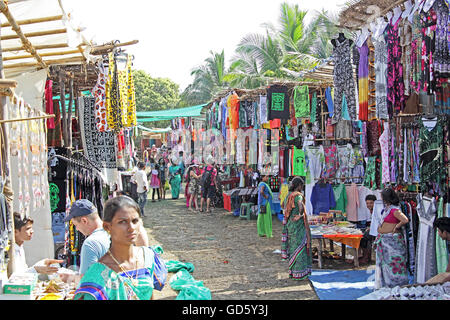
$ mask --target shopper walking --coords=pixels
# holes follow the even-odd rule
[[[201,177],[199,167],[198,165],[193,165],[188,168],[187,177],[187,182],[189,186],[188,191],[190,196],[189,207],[189,211],[193,212],[198,209],[199,209],[198,204],[198,196],[200,187],[199,186],[199,181]],[[193,204],[195,208],[194,210],[193,208]]]
[[[92,265],[82,279],[81,283],[74,296],[74,300],[149,300],[153,298],[154,268],[156,263],[161,263],[154,251],[147,247],[140,247],[134,246],[141,228],[142,222],[139,206],[129,197],[121,196],[107,201],[104,210],[104,228],[111,236],[111,246],[105,255],[96,263]]]
[[[158,164],[158,173],[159,173],[158,177],[160,181],[160,187],[159,189],[161,198],[164,200],[165,200],[166,193],[165,184],[166,186],[167,176],[167,166],[164,157],[163,157],[159,159]]]
[[[215,168],[215,162],[213,156],[208,156],[207,161],[207,165],[203,171],[200,184],[202,189],[202,195],[200,207],[200,212],[203,212],[204,205],[206,201],[206,213],[212,213],[210,208],[211,204],[211,200],[215,197],[216,189],[216,181],[217,171]]]
[[[282,243],[282,259],[289,260],[289,278],[296,280],[305,280],[310,276],[312,266],[311,243],[311,235],[308,222],[304,194],[304,184],[303,179],[299,177],[295,177],[292,181],[289,189],[289,193],[285,200],[283,207],[284,211]]]
[[[135,179],[137,186],[138,199],[138,203],[140,208],[141,215],[145,218],[145,214],[144,211],[147,200],[147,195],[149,190],[149,186],[146,172],[145,171],[145,164],[142,162],[138,164],[138,170],[135,174]]]
[[[151,167],[150,178],[150,188],[152,188],[152,202],[155,202],[155,193],[157,193],[158,199],[159,202],[161,198],[160,195],[160,185],[159,170],[159,166],[156,162],[152,168]]]
[[[384,208],[378,228],[378,235],[375,241],[376,255],[375,289],[379,289],[385,287],[393,287],[405,285],[409,283],[407,272],[407,250],[405,238],[401,230],[402,226],[409,222],[408,218],[403,214],[399,207],[399,197],[393,189],[389,188],[382,191],[382,199],[384,203]]]
[[[172,199],[175,200],[179,198],[181,185],[181,168],[176,164],[175,159],[171,159],[171,165],[169,168],[169,182],[171,187]]]
[[[257,227],[258,235],[261,237],[265,237],[272,238],[272,212],[271,208],[273,196],[272,191],[267,183],[270,176],[266,175],[262,176],[262,180],[258,186],[258,210]]]

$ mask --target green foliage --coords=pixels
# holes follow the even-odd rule
[[[291,5],[283,3],[280,9],[280,15],[277,27],[269,23],[264,24],[265,34],[252,33],[244,36],[238,45],[232,58],[230,66],[227,70],[225,64],[224,52],[218,53],[212,52],[203,65],[193,69],[191,75],[195,76],[193,83],[188,86],[181,96],[182,104],[193,105],[209,102],[217,93],[230,87],[237,88],[254,89],[265,85],[274,80],[298,80],[301,71],[309,70],[316,66],[321,60],[331,56],[333,49],[330,40],[336,37],[339,31],[337,27],[337,17],[331,16],[327,11],[315,12],[311,23],[306,24],[305,19],[309,11],[300,10],[299,5]]]
[[[138,70],[134,72],[134,79],[136,98],[137,111],[154,111],[170,109],[177,107],[180,101],[179,89],[179,85],[166,78],[153,78],[144,71]]]

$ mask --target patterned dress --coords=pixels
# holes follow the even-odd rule
[[[336,46],[333,52],[333,58],[335,63],[334,74],[334,83],[335,87],[334,100],[334,105],[333,124],[337,123],[342,117],[342,109],[344,96],[346,98],[351,119],[356,120],[356,92],[351,59],[350,44],[349,39],[346,39],[342,43],[336,40]]]
[[[386,53],[388,48],[384,39],[379,40],[374,40],[374,48],[375,52],[374,56],[375,62],[376,100],[376,113],[378,119],[388,119],[387,96],[387,57]]]
[[[399,25],[401,18],[395,24],[391,21],[388,25],[386,31],[386,40],[388,49],[387,53],[388,59],[388,66],[387,73],[388,77],[387,88],[388,111],[390,117],[402,111],[404,104],[404,90],[402,56],[402,52],[400,44],[399,29]]]

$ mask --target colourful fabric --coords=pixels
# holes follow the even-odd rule
[[[259,237],[264,237],[273,238],[272,229],[272,214],[271,205],[272,207],[273,194],[269,186],[265,182],[261,182],[258,187],[258,207],[257,230]],[[265,205],[266,209],[266,214],[260,214],[260,207]],[[265,199],[265,198],[261,196],[261,190],[263,190],[265,194],[269,196],[269,199]]]
[[[337,147],[334,143],[332,146],[324,148],[325,165],[324,168],[323,172],[322,177],[327,178],[334,178],[336,175],[338,163],[337,156]]]
[[[382,38],[377,40],[373,40],[375,52],[374,56],[375,64],[376,99],[376,113],[378,119],[388,119],[389,117],[387,103],[387,70],[388,66],[387,49],[387,45],[384,39]]]
[[[369,88],[369,78],[368,80],[369,72],[369,64],[368,60],[369,56],[369,48],[366,41],[360,48],[358,48],[360,58],[359,61],[359,69],[358,73],[359,77],[359,119],[363,121],[368,121],[368,110]]]
[[[278,85],[271,85],[267,90],[267,96],[269,120],[282,119],[289,120],[290,116],[290,104],[289,97],[286,86]]]
[[[306,85],[302,86],[299,86],[294,88],[294,100],[295,116],[298,118],[306,118],[310,117],[311,110],[310,109],[309,87]]]
[[[398,286],[408,285],[409,283],[407,271],[407,250],[405,240],[402,234],[398,233],[393,234],[379,234],[375,241],[374,245],[376,249],[376,260],[375,283],[375,289],[386,288],[392,288]]]
[[[384,126],[384,130],[382,134],[379,139],[380,147],[381,145],[382,165],[382,183],[386,185],[390,183],[391,179],[390,178],[390,168],[389,147],[389,137],[390,133],[389,128],[389,123],[385,121]]]
[[[359,221],[358,216],[358,208],[360,204],[359,201],[359,196],[358,189],[356,184],[353,184],[349,186],[346,186],[347,200],[347,206],[345,211],[347,214],[347,220],[351,222],[357,222]]]
[[[74,300],[150,300],[153,294],[153,276],[155,264],[155,256],[153,250],[145,247],[141,247],[144,251],[145,261],[145,268],[127,272],[128,276],[138,280],[134,283],[123,273],[119,274],[101,263],[97,263],[91,266],[81,280],[81,283],[74,296]]]
[[[338,210],[344,212],[346,212],[347,202],[347,194],[345,184],[341,184],[333,187],[333,190],[336,202],[336,206],[331,209],[335,210]]]
[[[92,91],[95,98],[95,116],[97,131],[104,132],[109,130],[107,122],[107,92],[106,94],[107,87],[107,83],[108,79],[107,76],[109,75],[108,68],[104,64],[102,60],[98,66],[98,71],[99,73],[97,82],[95,86]]]
[[[403,92],[405,91],[403,77],[402,52],[400,45],[399,28],[400,19],[394,23],[391,21],[388,25],[386,31],[386,39],[388,50],[387,54],[388,62],[387,74],[388,76],[387,88],[388,112],[390,117],[401,112],[404,106],[405,97]]]
[[[293,170],[293,175],[296,176],[301,176],[305,177],[306,176],[305,157],[305,153],[304,151],[300,149],[294,148]]]
[[[169,182],[171,186],[171,189],[172,199],[178,199],[179,197],[181,185],[181,176],[180,169],[182,169],[178,166],[172,166],[170,167],[169,168]]]
[[[303,195],[291,194],[290,193],[289,198],[293,197],[294,208],[292,210],[290,215],[283,220],[283,229],[281,251],[282,259],[289,260],[289,278],[297,280],[303,280],[309,277],[311,273],[312,261],[311,251],[307,250],[307,240],[308,242],[307,234],[308,230],[307,225],[306,212],[300,213],[299,202],[303,202],[303,210],[305,210],[304,199]],[[294,218],[299,216],[300,214],[305,216],[294,222]]]
[[[349,39],[345,39],[342,43],[338,41],[336,46],[333,51],[333,57],[335,65],[334,70],[334,84],[335,88],[334,101],[334,105],[333,124],[337,123],[342,117],[343,96],[345,95],[348,106],[349,113],[352,120],[356,120],[356,95],[355,84],[353,76],[353,70],[351,56],[350,44]]]
[[[323,185],[319,183],[314,186],[311,197],[311,201],[313,208],[313,214],[318,215],[321,213],[329,213],[330,209],[336,207],[336,203],[334,194],[332,186],[328,183]]]
[[[317,106],[318,102],[317,97],[317,92],[314,92],[312,97],[311,104],[311,111],[310,122],[314,124],[317,120]]]
[[[46,81],[45,90],[45,106],[46,113],[50,115],[54,114],[53,101],[53,82],[52,80],[48,80]],[[47,119],[47,129],[55,129],[55,119],[53,118],[49,118],[51,119]]]
[[[447,249],[447,245],[445,240],[444,240],[438,235],[438,231],[436,229],[436,254],[437,268],[437,272],[438,274],[446,272],[448,266],[449,260],[449,252]],[[438,213],[437,218],[441,218],[444,217],[444,199],[440,197],[438,208]]]
[[[127,105],[126,114],[126,120],[125,127],[134,127],[137,125],[136,104],[134,81],[132,66],[132,56],[128,54],[127,67],[127,100],[126,107]]]

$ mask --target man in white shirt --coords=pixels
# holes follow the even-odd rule
[[[136,181],[137,186],[138,200],[138,204],[141,210],[141,214],[144,218],[145,216],[144,210],[147,200],[147,196],[149,188],[148,180],[147,175],[145,171],[145,164],[142,162],[138,164],[138,170],[134,175],[134,181]]]
[[[35,273],[51,275],[57,272],[59,268],[51,265],[64,262],[63,260],[45,259],[40,261],[33,266],[29,268],[26,262],[25,252],[23,246],[24,242],[32,240],[33,230],[33,220],[30,218],[22,218],[19,213],[14,213],[14,228],[15,242],[12,248],[14,251],[14,269],[13,271],[12,260],[8,264],[8,277],[13,273]]]

